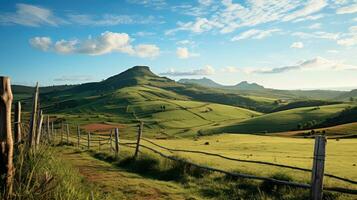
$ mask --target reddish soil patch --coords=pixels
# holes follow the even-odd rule
[[[125,127],[125,125],[121,124],[110,124],[99,123],[95,123],[91,124],[88,124],[81,127],[87,131],[94,132],[106,132],[114,129],[117,128],[121,129]]]

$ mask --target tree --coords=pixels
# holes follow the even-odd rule
[[[352,97],[350,97],[350,101],[353,102],[354,100],[354,98]]]

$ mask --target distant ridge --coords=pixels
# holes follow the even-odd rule
[[[223,85],[217,83],[212,80],[205,77],[204,78],[198,79],[181,79],[178,81],[179,83],[190,84],[195,84],[207,87],[213,87],[217,88],[224,87]]]
[[[265,89],[264,87],[256,83],[248,83],[247,81],[243,81],[234,86],[238,89],[247,90],[258,90]]]
[[[222,85],[212,80],[205,77],[204,78],[198,79],[181,79],[178,81],[179,83],[188,84],[195,84],[206,87],[220,88],[225,89],[230,89],[249,90],[260,90],[265,89],[264,87],[256,83],[248,83],[247,81],[243,81],[235,85],[229,86]]]

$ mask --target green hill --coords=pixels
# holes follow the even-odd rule
[[[183,85],[164,77],[160,77],[152,73],[148,67],[134,67],[124,72],[109,78],[101,82],[83,84],[66,90],[42,94],[43,103],[43,107],[47,113],[55,113],[69,121],[84,124],[99,122],[112,123],[120,123],[127,124],[127,130],[122,130],[132,133],[139,120],[144,121],[148,134],[161,135],[195,135],[198,129],[208,126],[212,126],[220,122],[232,120],[238,121],[260,115],[260,113],[239,107],[214,103],[215,99],[211,99],[209,95],[213,94],[217,95],[216,91],[207,90],[194,86],[190,87]],[[250,99],[234,95],[237,100],[237,105],[246,101],[251,105],[260,103]]]
[[[351,100],[356,101],[357,101],[357,89],[353,89],[355,90],[352,90],[346,93],[344,93],[336,98],[336,100],[351,101]]]
[[[350,104],[338,104],[334,105],[330,105],[317,107],[310,107],[298,108],[267,114],[257,117],[238,122],[231,123],[227,124],[223,124],[217,127],[213,128],[202,129],[200,132],[203,134],[230,133],[267,133],[288,131],[292,130],[296,130],[300,124],[308,123],[312,123],[317,124],[322,122],[326,119],[334,117],[338,115],[341,111],[350,106]]]

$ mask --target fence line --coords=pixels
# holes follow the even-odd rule
[[[203,169],[207,170],[221,173],[235,177],[240,178],[245,178],[258,180],[269,181],[276,184],[285,185],[302,188],[309,189],[311,188],[311,185],[307,184],[291,182],[287,181],[279,180],[271,178],[252,175],[230,172],[223,170],[207,166],[200,165],[183,159],[171,156],[168,156],[154,149],[141,144],[140,145],[140,146],[153,152],[159,155],[168,159],[180,162],[183,162],[190,165]],[[357,194],[357,190],[344,188],[336,187],[324,187],[323,190],[327,191],[331,191],[344,193],[349,194]]]
[[[311,189],[311,185],[309,184],[292,182],[279,180],[267,177],[258,176],[254,175],[231,172],[216,168],[202,165],[180,158],[173,156],[166,155],[160,151],[139,143],[139,145],[137,140],[136,142],[118,142],[118,144],[129,148],[138,149],[138,153],[143,151],[137,148],[139,146],[163,157],[174,161],[181,162],[206,170],[221,173],[235,177],[252,179],[265,181],[269,181],[276,184],[285,185],[296,187],[300,188]],[[211,153],[202,151],[175,149],[168,148],[158,144],[145,138],[139,137],[143,140],[155,146],[168,151],[171,153],[174,152],[182,152],[202,154],[206,155],[219,157],[224,159],[241,162],[246,162],[250,163],[267,165],[286,168],[308,172],[311,172],[311,170],[297,167],[260,161],[238,159],[224,156],[219,154]],[[109,135],[93,134],[91,132],[90,145],[91,148],[98,148],[99,144],[94,142],[108,141],[99,145],[101,146],[108,145],[112,142],[115,142],[115,139],[110,137]],[[324,187],[323,190],[326,191],[338,192],[348,194],[357,194],[357,190],[353,189],[337,187]],[[354,184],[357,184],[357,181],[352,180],[345,178],[329,174],[324,174],[324,176],[337,179],[343,181]],[[115,152],[115,148],[109,146],[108,148],[100,149],[101,150],[107,150],[111,152]],[[73,141],[77,140],[77,137],[70,135],[70,137]],[[87,148],[87,145],[80,144],[80,147]],[[81,141],[83,138],[87,143],[87,138],[81,137]],[[138,135],[141,131],[139,128]],[[94,135],[94,139],[92,139]]]
[[[307,172],[311,172],[313,171],[309,169],[292,166],[280,164],[273,163],[262,161],[250,160],[238,159],[225,156],[219,154],[206,152],[202,151],[189,150],[177,149],[173,149],[162,146],[155,143],[145,138],[141,138],[141,139],[154,145],[160,148],[167,150],[171,152],[180,152],[193,153],[202,154],[206,155],[219,157],[225,159],[233,161],[251,163],[260,164],[273,166],[278,167],[286,168],[303,171]],[[337,176],[330,174],[326,174],[325,172],[324,176],[325,176],[354,184],[357,184],[357,181]]]

